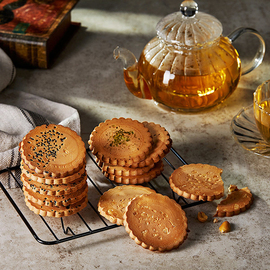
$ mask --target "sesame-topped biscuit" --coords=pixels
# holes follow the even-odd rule
[[[224,193],[224,185],[221,177],[222,169],[216,167],[211,165],[205,164],[191,164],[187,165],[184,165],[175,170],[171,175],[169,181],[172,190],[180,196],[194,200],[212,201],[218,199],[222,197]]]
[[[124,216],[124,225],[126,230],[130,236],[136,243],[144,248],[154,251],[168,251],[172,249],[177,248],[182,244],[187,237],[187,230],[188,230],[186,214],[178,203],[174,200],[166,196],[156,193],[150,193],[152,194],[143,195],[135,197],[127,206]]]
[[[123,216],[125,212],[126,207],[131,200],[137,196],[145,194],[156,193],[153,189],[146,187],[138,185],[124,185],[122,186],[117,186],[105,192],[100,198],[98,204],[98,210],[102,216],[103,216],[111,222],[119,225],[123,225]]]
[[[74,131],[67,127],[52,124],[39,126],[32,130],[25,136],[20,144],[20,152],[23,160],[26,165],[37,173],[52,177],[64,177],[73,174],[85,161],[86,149],[81,137]]]
[[[137,163],[145,159],[152,147],[152,138],[151,134],[147,128],[143,124],[136,120],[133,120],[129,118],[114,118],[99,124],[93,131],[90,136],[89,142],[89,147],[92,152],[97,158],[103,162],[113,164],[111,165],[130,166],[134,163]]]

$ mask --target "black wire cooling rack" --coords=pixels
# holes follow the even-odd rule
[[[46,245],[52,245],[61,243],[86,236],[109,230],[120,226],[111,223],[99,215],[97,208],[99,197],[108,189],[117,185],[104,176],[90,151],[87,148],[87,170],[88,178],[87,180],[89,188],[88,195],[88,203],[87,207],[78,213],[72,216],[59,218],[45,217],[35,214],[26,207],[24,200],[24,196],[22,190],[22,184],[18,176],[15,172],[19,167],[7,169],[0,171],[0,175],[4,173],[9,174],[10,181],[14,181],[20,188],[10,189],[6,189],[0,180],[0,186],[6,196],[35,239],[40,243]],[[203,201],[194,202],[179,196],[170,189],[169,182],[169,177],[175,168],[188,163],[172,147],[170,153],[163,159],[164,163],[164,171],[160,176],[148,183],[143,184],[162,194],[170,197],[180,204],[183,209],[195,206],[204,203]]]

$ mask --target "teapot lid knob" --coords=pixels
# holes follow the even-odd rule
[[[193,17],[198,11],[198,5],[195,1],[191,0],[185,0],[181,3],[180,8],[180,10],[182,14],[186,17]]]
[[[216,18],[211,15],[198,11],[198,6],[196,2],[192,0],[184,0],[180,6],[180,10],[176,12],[170,14],[161,19],[158,23],[156,27],[158,37],[164,40],[169,44],[176,46],[179,48],[191,48],[195,46],[201,47],[205,44],[213,41],[219,37],[222,33],[222,25]]]

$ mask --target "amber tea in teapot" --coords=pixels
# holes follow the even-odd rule
[[[203,50],[199,50],[191,57],[195,58],[187,69],[196,69],[191,65],[196,65],[200,67],[200,74],[192,70],[187,71],[194,74],[186,76],[184,69],[179,69],[179,66],[174,67],[172,63],[172,73],[164,67],[162,67],[162,57],[158,57],[154,54],[149,61],[146,58],[144,53],[139,60],[138,64],[134,67],[127,68],[124,72],[125,81],[130,91],[136,96],[140,97],[140,93],[144,92],[146,96],[152,97],[156,101],[173,109],[177,109],[180,107],[185,110],[199,110],[203,107],[210,107],[216,105],[221,98],[224,99],[230,95],[233,87],[236,87],[240,78],[239,70],[241,65],[237,52],[223,36],[220,40],[218,45],[213,49],[209,47]],[[223,66],[217,70],[209,60],[209,56],[214,54],[220,60],[215,60],[219,66]],[[172,52],[174,59],[181,61],[187,61],[189,55],[177,55],[177,52]],[[144,90],[138,91],[138,88],[134,87],[134,81],[140,80],[140,88]],[[134,78],[134,71],[138,68],[138,73],[136,78]],[[199,58],[203,62],[194,62]],[[146,50],[148,49],[146,45]]]
[[[174,110],[193,112],[212,107],[220,103],[233,93],[236,88],[241,76],[251,71],[259,65],[264,57],[265,49],[265,42],[256,30],[248,28],[239,28],[227,37],[222,36],[222,27],[219,21],[212,16],[198,11],[198,6],[193,0],[186,0],[181,4],[179,12],[172,13],[161,20],[157,25],[157,36],[150,40],[143,50],[138,62],[133,54],[126,49],[117,47],[114,51],[114,57],[122,59],[124,64],[124,76],[125,82],[129,90],[136,96],[142,98],[152,99],[156,102]],[[259,48],[253,60],[246,67],[242,68],[239,56],[232,44],[233,41],[244,33],[250,33],[256,35],[259,39],[260,43]]]

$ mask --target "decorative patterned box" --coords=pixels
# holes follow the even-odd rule
[[[57,48],[60,47],[63,42],[77,25],[71,22],[71,11],[80,0],[2,0],[0,3],[0,47],[11,57],[16,67],[27,67],[48,68],[56,54]]]

